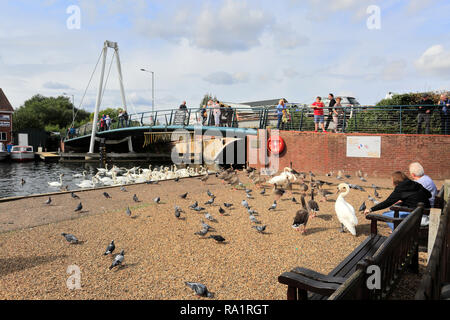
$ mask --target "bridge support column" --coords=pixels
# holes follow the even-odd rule
[[[128,145],[129,151],[130,153],[134,153],[133,147],[132,144],[132,137],[130,137],[132,136],[128,137]]]

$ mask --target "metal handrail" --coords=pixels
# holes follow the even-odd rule
[[[418,115],[420,105],[399,105],[397,106],[360,106],[342,107],[342,112],[338,120],[338,129],[342,132],[409,134],[417,133],[420,128],[420,133],[441,134],[445,133],[450,134],[450,122],[447,131],[440,125],[445,121],[441,117],[441,105],[428,106],[435,110],[430,113],[429,120],[427,116],[420,120],[425,122],[418,126]],[[189,108],[182,110],[176,108],[142,112],[130,114],[126,123],[126,127],[155,126],[165,123],[166,126],[174,125],[178,112],[185,112],[187,117],[183,125],[202,125],[204,121],[200,108]],[[275,105],[255,108],[232,108],[232,127],[244,127],[264,129],[269,128],[276,128],[277,122],[277,111]],[[310,131],[314,130],[313,109],[305,105],[301,106],[292,106],[288,107],[290,119],[283,130]],[[83,129],[83,135],[91,134],[92,123],[76,129],[79,137]],[[117,117],[112,119],[110,130],[122,128],[123,122]],[[214,119],[212,108],[208,108],[206,123],[209,127]],[[325,122],[328,120],[328,108],[324,107]],[[223,121],[220,125],[225,126],[227,121]],[[335,125],[333,119],[331,122]]]

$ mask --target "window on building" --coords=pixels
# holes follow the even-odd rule
[[[5,132],[0,132],[0,141],[6,141],[7,139],[7,133]]]

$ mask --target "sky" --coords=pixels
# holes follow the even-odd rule
[[[226,102],[238,102],[285,98],[290,102],[312,103],[317,95],[324,96],[330,93],[355,97],[362,105],[372,105],[385,97],[388,92],[399,93],[450,90],[450,1],[444,0],[222,0],[207,1],[140,0],[0,0],[0,85],[15,109],[36,94],[55,97],[65,93],[75,100],[75,106],[90,112],[94,111],[100,76],[100,66],[93,72],[106,39],[118,43],[124,84],[129,113],[152,110],[152,75],[139,69],[144,68],[154,72],[155,110],[177,108],[186,99],[188,107],[198,107],[205,93],[209,93]],[[121,107],[120,90],[113,49],[108,50],[105,77],[107,81],[101,107]]]

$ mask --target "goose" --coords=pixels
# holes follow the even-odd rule
[[[316,217],[317,211],[319,211],[319,207],[318,203],[314,200],[314,188],[312,188],[311,191],[311,198],[308,202],[307,204],[310,209],[313,213],[311,217],[313,218]]]
[[[60,177],[60,181],[58,182],[56,181],[52,182],[48,182],[48,185],[52,187],[61,187],[62,185],[62,178],[64,175],[65,174],[60,174],[59,177]]]
[[[335,209],[337,217],[341,224],[341,232],[344,232],[344,227],[354,236],[356,236],[356,225],[358,224],[358,220],[356,216],[355,211],[352,205],[345,201],[345,196],[347,196],[350,191],[350,187],[346,183],[342,183],[338,185],[338,191],[346,190],[345,192],[341,192],[338,197],[335,203]]]

